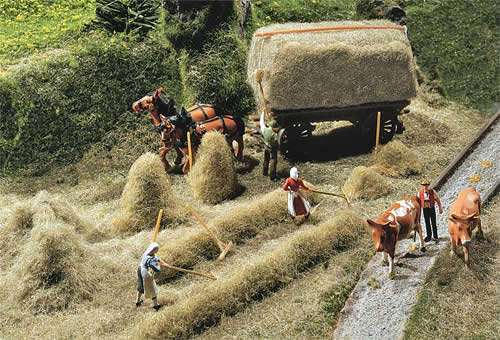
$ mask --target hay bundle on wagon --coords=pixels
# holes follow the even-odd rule
[[[311,123],[325,121],[347,120],[359,126],[366,137],[375,137],[377,111],[382,113],[381,143],[388,142],[393,136],[398,126],[397,117],[416,95],[417,82],[415,70],[415,63],[406,34],[406,27],[396,25],[386,20],[309,23],[291,23],[270,25],[259,29],[254,35],[250,49],[247,72],[248,80],[253,89],[258,109],[265,110],[260,85],[266,98],[268,111],[272,111],[277,122],[285,129],[280,141],[282,149],[290,142],[309,136],[314,128]]]

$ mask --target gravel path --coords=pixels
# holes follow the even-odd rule
[[[433,265],[440,251],[448,245],[447,217],[449,212],[449,208],[457,196],[458,192],[469,186],[474,185],[482,198],[500,176],[500,124],[496,123],[481,142],[477,144],[474,150],[444,184],[438,192],[445,212],[440,216],[436,207],[437,216],[438,232],[441,241],[438,245],[431,241],[426,244],[427,252],[421,253],[418,249],[412,252],[408,249],[414,240],[404,240],[398,243],[396,255],[396,276],[394,280],[387,279],[387,272],[388,268],[381,265],[381,255],[377,254],[369,263],[341,313],[333,337],[337,339],[398,339],[402,337],[405,325],[417,300],[417,295],[425,280],[427,272]],[[480,181],[472,184],[469,179],[477,173]],[[487,161],[492,162],[492,167],[483,167],[479,161]],[[422,225],[425,237],[425,224],[422,217]]]

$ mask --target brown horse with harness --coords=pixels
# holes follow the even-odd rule
[[[181,163],[184,155],[188,155],[187,135],[188,131],[192,133],[191,143],[193,161],[195,156],[203,134],[209,131],[217,131],[225,135],[231,149],[234,153],[232,142],[235,141],[238,143],[238,150],[235,156],[240,160],[242,159],[243,145],[244,123],[240,118],[227,115],[218,116],[214,106],[205,104],[197,104],[190,107],[186,110],[182,108],[180,114],[176,109],[172,98],[166,103],[159,95],[164,89],[160,88],[153,93],[145,96],[132,104],[132,109],[137,113],[146,112],[150,112],[155,126],[155,130],[159,133],[163,145],[160,149],[160,157],[167,172],[171,168],[165,157],[167,152],[174,148],[177,153],[175,161],[176,166]],[[189,168],[189,163],[186,159],[182,170],[186,174]]]

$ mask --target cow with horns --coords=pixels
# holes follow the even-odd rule
[[[204,104],[197,104],[190,107],[186,110],[183,108],[178,112],[172,99],[166,102],[159,96],[164,88],[159,88],[152,93],[145,96],[132,104],[132,109],[137,113],[146,112],[150,112],[155,126],[155,130],[159,133],[163,145],[160,149],[160,157],[164,165],[165,170],[169,172],[170,166],[166,158],[166,153],[173,149],[178,153],[175,162],[176,166],[181,163],[184,155],[188,155],[187,135],[188,131],[193,132],[192,145],[192,157],[194,158],[203,134],[209,131],[217,131],[225,135],[232,151],[233,149],[232,143],[234,139],[238,144],[238,151],[235,156],[241,161],[242,157],[243,145],[244,123],[240,118],[227,115],[217,115],[215,106]],[[186,175],[188,171],[188,160],[186,160],[183,167],[183,171]]]
[[[387,264],[387,255],[389,255],[389,267],[388,278],[393,279],[395,275],[394,270],[394,260],[397,242],[403,239],[406,239],[411,231],[419,232],[420,249],[423,253],[426,250],[422,234],[422,230],[420,222],[420,205],[417,196],[412,197],[403,199],[398,201],[388,209],[375,221],[367,219],[367,223],[371,229],[371,234],[376,252],[383,252],[383,263]]]
[[[457,245],[463,245],[464,261],[469,268],[469,247],[471,240],[473,230],[477,227],[477,231],[476,235],[478,239],[484,238],[481,226],[480,213],[481,200],[479,194],[474,187],[469,187],[459,192],[456,201],[451,205],[449,215],[449,226],[448,226],[451,244],[451,255],[457,254]]]

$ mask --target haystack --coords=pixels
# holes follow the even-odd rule
[[[402,143],[400,141],[394,140],[383,146],[378,153],[375,168],[378,172],[394,177],[407,177],[411,175],[421,173],[422,169],[422,164],[417,154]]]
[[[387,181],[383,176],[379,174],[373,169],[362,166],[355,167],[346,182],[344,183],[343,192],[351,199],[375,199],[387,195],[390,191],[389,185]]]
[[[222,134],[214,131],[208,133],[203,136],[201,144],[197,154],[196,161],[187,179],[196,198],[210,204],[216,204],[228,198],[234,194],[237,188],[237,179],[231,151],[225,138]]]
[[[45,190],[39,192],[34,198],[17,204],[14,206],[4,227],[0,233],[0,249],[4,249],[1,257],[3,261],[9,261],[18,256],[23,244],[29,240],[33,229],[39,227],[49,227],[55,224],[62,224],[75,229],[73,230],[84,237],[86,241],[95,242],[103,240],[105,235],[91,223],[79,214],[74,207],[58,195],[50,194]]]
[[[154,229],[156,220],[160,209],[164,210],[161,226],[165,228],[168,224],[181,218],[183,214],[180,208],[173,197],[171,186],[167,175],[158,155],[149,152],[144,154],[135,161],[129,171],[127,182],[122,193],[120,204],[120,215],[113,221],[113,228],[116,232],[123,233],[131,233],[138,232],[145,229]]]
[[[270,25],[259,29],[253,37],[249,54],[247,72],[247,79],[253,89],[259,110],[263,111],[263,102],[255,76],[256,70],[264,70],[262,86],[270,108],[278,116],[286,113],[280,111],[299,109],[347,107],[368,103],[392,102],[410,99],[416,97],[417,81],[415,70],[415,61],[404,28],[386,20],[309,23],[291,23]],[[324,31],[278,34],[261,37],[257,35],[290,30],[306,30],[331,27],[350,28]],[[374,29],[381,26],[390,27],[390,29]]]
[[[105,274],[104,264],[89,252],[73,229],[60,224],[56,223],[51,225],[38,226],[33,229],[29,241],[23,245],[23,250],[7,278],[12,284],[8,286],[13,288],[14,298],[33,313],[47,313],[64,309],[75,305],[82,301],[91,299],[96,290],[100,288]]]

